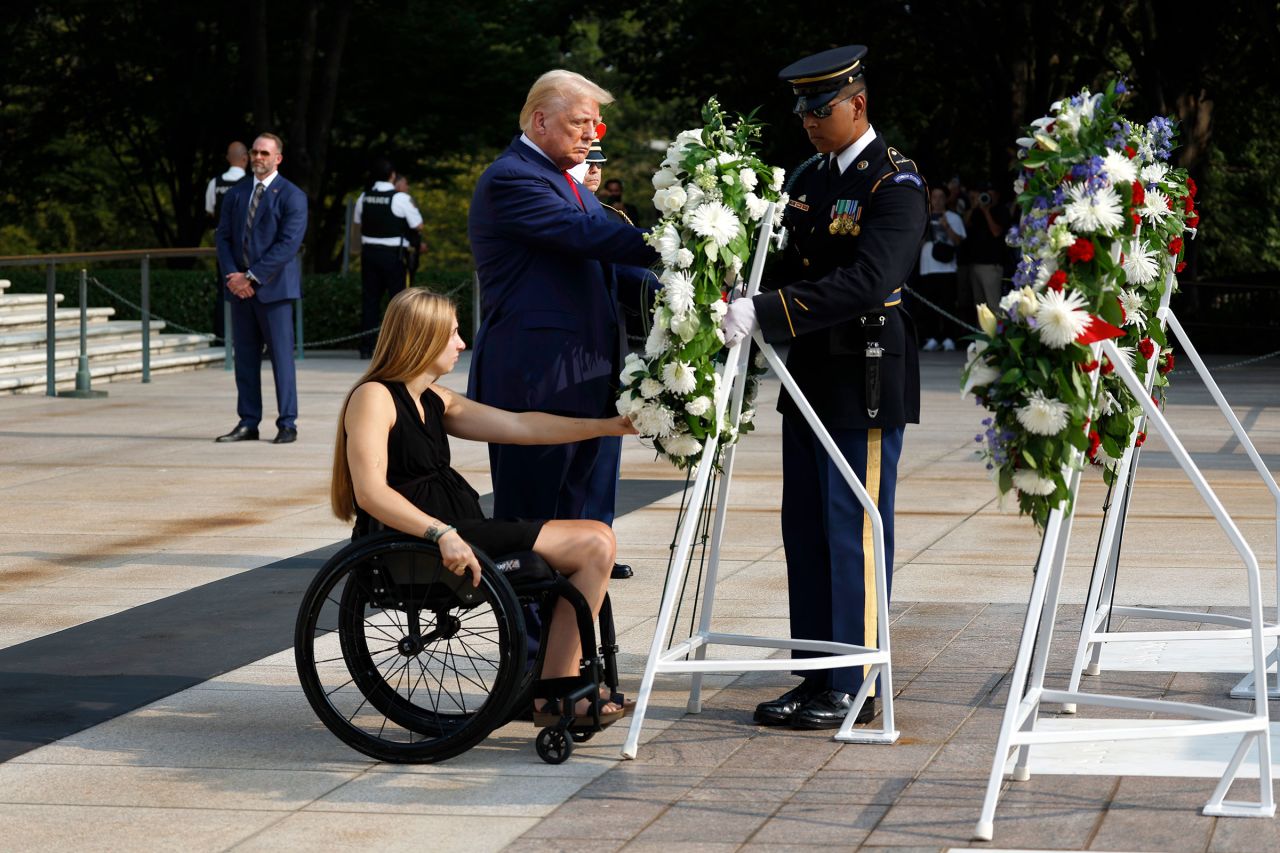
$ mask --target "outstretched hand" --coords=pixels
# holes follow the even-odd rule
[[[639,433],[628,416],[620,415],[612,418],[603,419],[607,431],[605,435],[613,436],[634,435]]]
[[[472,572],[472,587],[478,587],[480,581],[481,567],[472,549],[455,530],[451,530],[437,540],[442,562],[446,569],[455,574],[461,576],[470,568]]]
[[[753,301],[749,298],[739,298],[731,302],[721,322],[721,328],[723,332],[726,346],[730,348],[743,339],[749,337],[757,327],[756,315]]]

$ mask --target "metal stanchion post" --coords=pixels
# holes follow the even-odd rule
[[[75,389],[61,392],[59,396],[83,398],[107,397],[107,391],[92,391],[87,349],[87,270],[83,269],[80,271],[79,292],[79,354],[75,385]]]
[[[47,269],[47,307],[46,328],[47,332],[46,351],[46,396],[56,396],[56,367],[55,363],[56,345],[56,266],[51,262]]]
[[[144,255],[141,262],[141,297],[142,349],[142,383],[150,383],[150,302],[149,298],[150,272],[150,255]]]

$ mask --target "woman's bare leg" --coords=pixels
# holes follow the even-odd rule
[[[548,521],[542,528],[534,546],[534,551],[544,558],[556,571],[565,576],[582,595],[590,607],[593,618],[597,616],[601,607],[616,554],[616,544],[612,530],[605,524],[594,521],[560,521]],[[583,656],[575,612],[568,602],[561,599],[556,604],[552,615],[542,673],[543,679],[578,676],[579,662]],[[617,710],[618,706],[608,703],[603,710]]]

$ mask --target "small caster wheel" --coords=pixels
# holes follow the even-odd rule
[[[586,730],[571,730],[570,734],[572,739],[575,743],[585,743],[591,740],[597,732]]]
[[[535,745],[537,753],[542,760],[548,764],[557,765],[566,761],[570,756],[573,750],[573,742],[563,729],[549,727],[541,730],[536,739]]]

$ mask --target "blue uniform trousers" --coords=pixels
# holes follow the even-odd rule
[[[551,445],[489,445],[494,498],[494,518],[555,519],[591,519],[609,524],[613,523],[620,465],[621,439],[615,435],[567,444]]]
[[[278,416],[276,423],[278,428],[295,428],[298,408],[295,367],[293,359],[294,339],[293,305],[291,300],[263,303],[255,298],[243,299],[232,297],[231,303],[234,355],[234,370],[238,396],[237,405],[240,426],[257,428],[262,418],[261,369],[263,345],[267,344],[271,361],[276,395]]]
[[[784,415],[782,525],[788,577],[791,634],[793,638],[841,642],[873,648],[878,647],[877,595],[891,592],[876,588],[871,526],[862,507],[806,422]],[[891,583],[894,550],[893,521],[898,459],[901,453],[904,427],[891,428],[830,430],[833,439],[877,506],[883,519],[887,582]],[[838,691],[855,694],[863,682],[864,666],[794,673]],[[794,651],[793,657],[811,657],[820,653]]]

